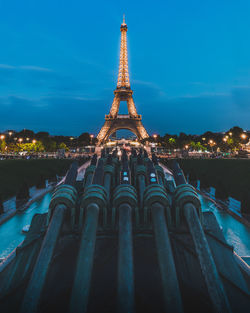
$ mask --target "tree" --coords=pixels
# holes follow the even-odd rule
[[[199,151],[205,151],[206,150],[205,146],[204,146],[199,142],[197,142],[196,145],[196,150]]]
[[[234,138],[237,137],[241,137],[239,136],[243,133],[243,129],[237,126],[232,127],[227,133],[229,133],[227,134],[232,133],[232,137]]]
[[[89,133],[85,132],[86,133],[82,133],[78,138],[78,144],[87,145],[89,145],[91,141],[91,138]]]
[[[174,149],[176,146],[176,139],[172,137],[171,136],[168,140],[168,142],[171,148]]]
[[[66,151],[70,150],[69,149],[66,145],[66,144],[62,142],[62,143],[59,144],[58,148],[60,149],[64,149]]]
[[[37,152],[44,152],[45,150],[44,146],[41,141],[36,141],[38,142],[34,143],[34,151]]]
[[[7,152],[17,152],[18,150],[18,146],[16,144],[12,143],[10,143],[7,147]]]
[[[35,137],[40,140],[46,138],[50,137],[49,136],[49,133],[47,132],[39,132],[37,133],[36,133]]]
[[[42,142],[44,146],[45,151],[52,152],[56,151],[57,146],[55,141],[48,137],[47,137],[43,139],[42,138]]]
[[[31,143],[17,144],[17,147],[18,151],[26,151],[30,153],[31,152],[41,152],[45,151],[45,149],[41,141],[35,141],[37,142]]]
[[[2,140],[0,140],[0,150],[2,153],[5,152],[6,147],[6,143],[4,139]]]
[[[23,130],[17,133],[16,134],[17,137],[26,138],[34,138],[35,134],[32,130],[27,129],[23,129]]]

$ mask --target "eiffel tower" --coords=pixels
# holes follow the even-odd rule
[[[121,35],[120,58],[118,79],[116,88],[114,92],[115,95],[113,101],[109,114],[105,116],[105,122],[99,133],[97,137],[99,144],[105,143],[111,135],[115,132],[120,129],[125,129],[129,130],[135,134],[139,140],[149,137],[149,136],[141,121],[142,116],[138,114],[132,97],[133,91],[131,90],[129,78],[128,68],[127,45],[127,24],[125,23],[125,19],[123,16],[123,22],[120,27]],[[127,101],[128,113],[127,115],[118,114],[119,111],[120,101]]]

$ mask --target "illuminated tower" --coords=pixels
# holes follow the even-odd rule
[[[132,96],[133,92],[131,89],[130,84],[128,68],[127,43],[127,25],[125,22],[125,18],[123,18],[123,22],[120,27],[121,33],[120,59],[119,66],[119,71],[117,85],[116,89],[114,92],[115,95],[109,114],[105,116],[105,122],[99,133],[97,137],[99,143],[104,143],[108,139],[111,134],[120,129],[127,129],[133,132],[138,138],[140,140],[148,137],[148,134],[141,122],[141,115],[138,115],[136,109]],[[129,114],[125,115],[118,114],[119,111],[120,101],[127,101],[128,113]]]

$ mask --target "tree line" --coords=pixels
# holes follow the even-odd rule
[[[24,151],[31,152],[54,152],[59,149],[63,149],[67,151],[75,148],[92,144],[95,144],[96,140],[92,135],[86,132],[77,137],[69,136],[55,136],[51,135],[47,132],[38,132],[36,133],[31,130],[25,129],[19,132],[9,131],[5,133],[0,135],[0,152],[5,153],[12,153]]]

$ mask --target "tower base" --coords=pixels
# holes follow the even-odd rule
[[[105,143],[108,139],[110,135],[118,130],[122,129],[126,129],[130,131],[136,135],[139,140],[149,137],[149,136],[141,121],[141,116],[135,117],[131,117],[128,115],[118,115],[117,117],[113,118],[112,118],[108,116],[106,117],[105,122],[99,133],[97,137],[99,145],[100,144]]]

